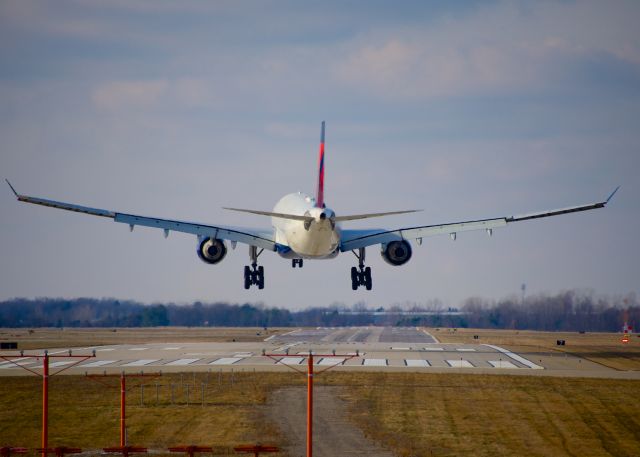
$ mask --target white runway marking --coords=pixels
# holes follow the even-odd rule
[[[469,361],[465,360],[446,360],[446,361],[451,367],[458,368],[472,368],[474,367]]]
[[[81,365],[79,366],[83,368],[99,367],[111,364],[117,362],[117,360],[99,360],[101,361],[96,361]]]
[[[512,363],[508,361],[488,361],[488,363],[492,365],[495,368],[510,368],[508,369],[514,368],[518,368],[517,366]]]
[[[346,359],[337,357],[336,358],[326,357],[322,358],[318,363],[317,361],[317,365],[326,366],[331,366],[336,365],[343,364]]]
[[[306,359],[302,357],[286,357],[281,359],[277,362],[286,365],[298,365],[302,363],[302,362]]]
[[[445,350],[441,347],[425,347],[424,350],[427,351],[442,351]]]
[[[121,366],[125,367],[130,366],[143,366],[148,365],[159,360],[160,359],[143,359],[134,361],[121,365]]]
[[[388,366],[387,359],[364,359],[363,362],[363,366],[379,366],[377,367],[384,366]]]
[[[31,360],[27,359],[17,359],[16,358],[15,363],[7,362],[3,363],[5,364],[0,365],[0,369],[5,369],[16,368],[29,365],[34,364],[41,365],[40,363],[32,359]],[[36,367],[37,369],[37,366],[33,366]]]
[[[183,348],[181,347],[167,347],[163,348],[163,350],[179,350]]]
[[[201,359],[195,358],[186,358],[184,359],[180,359],[164,364],[167,366],[181,366],[188,365],[197,361]]]
[[[407,359],[406,358],[405,363],[407,367],[429,367],[430,365],[428,361],[427,360],[419,359],[415,360]]]
[[[252,356],[254,354],[251,352],[239,352],[234,354],[234,357],[241,358],[247,358]]]
[[[234,357],[230,357],[228,358],[220,358],[208,364],[211,365],[231,365],[243,359]]]
[[[114,348],[102,348],[100,349],[96,349],[96,352],[106,352],[113,351],[116,349]]]
[[[141,351],[148,350],[148,348],[146,347],[140,347],[138,348],[129,348],[130,351]]]
[[[412,349],[409,347],[391,347],[392,350],[403,351],[409,351]]]
[[[506,355],[515,360],[532,369],[544,369],[544,367],[538,365],[516,354],[498,346],[490,345],[485,343],[485,346],[492,348]]]
[[[60,362],[56,362],[50,363],[49,367],[52,368],[60,367],[74,363],[71,361],[58,361]]]
[[[460,352],[475,352],[476,350],[477,349],[469,348],[457,348],[456,350]]]

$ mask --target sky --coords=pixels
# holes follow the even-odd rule
[[[128,227],[105,219],[18,203],[7,186],[0,193],[0,300],[15,297],[112,297],[146,302],[250,302],[293,309],[363,301],[372,306],[435,302],[454,307],[475,296],[492,300],[519,293],[524,282],[528,294],[555,293],[573,288],[613,297],[640,292],[640,184],[640,3],[636,1],[488,1],[476,2],[290,1],[6,0],[0,2],[0,177],[9,179],[20,193],[128,213],[232,226],[270,227],[269,218],[225,211],[224,205],[270,211],[280,197],[291,192],[314,193],[320,122],[326,120],[325,200],[337,214],[422,209],[420,213],[343,224],[345,228],[394,228],[511,215],[603,200],[619,184],[621,189],[606,209],[507,225],[489,237],[483,232],[429,238],[414,248],[412,261],[398,268],[385,264],[376,246],[367,250],[367,263],[373,270],[373,291],[351,291],[349,270],[357,261],[349,252],[333,260],[309,261],[299,270],[273,253],[263,253],[266,289],[243,290],[241,273],[248,262],[248,247],[239,244],[219,265],[206,265],[196,257],[196,237],[174,232],[165,240],[161,231],[139,227],[130,234]]]

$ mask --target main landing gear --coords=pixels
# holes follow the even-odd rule
[[[296,268],[297,265],[300,268],[304,267],[303,266],[303,259],[292,259],[292,268]]]
[[[264,289],[264,266],[257,266],[257,260],[259,256],[263,251],[263,248],[258,252],[256,246],[249,246],[249,253],[251,262],[251,266],[244,266],[244,288],[249,289],[253,285],[257,285],[259,289]]]
[[[352,251],[354,255],[358,258],[359,262],[358,267],[352,267],[351,270],[352,290],[357,290],[359,286],[364,285],[367,291],[372,289],[372,283],[371,268],[364,265],[365,257],[365,248],[359,248],[357,253],[354,251]]]

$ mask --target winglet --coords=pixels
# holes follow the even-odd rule
[[[609,196],[606,200],[604,204],[609,203],[609,202],[613,197],[619,189],[620,187],[619,185]]]
[[[19,195],[16,191],[15,189],[8,180],[8,179],[5,178],[5,180],[17,198],[19,197]]]

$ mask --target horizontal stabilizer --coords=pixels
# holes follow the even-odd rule
[[[307,216],[279,213],[263,211],[244,209],[224,207],[223,209],[233,211],[248,213],[253,214],[273,217],[293,220],[306,221],[312,221],[314,217]]]
[[[401,211],[386,212],[376,213],[371,213],[354,215],[340,216],[336,216],[335,219],[336,222],[355,220],[372,218],[403,214],[410,213],[419,212],[423,210],[403,210]]]

